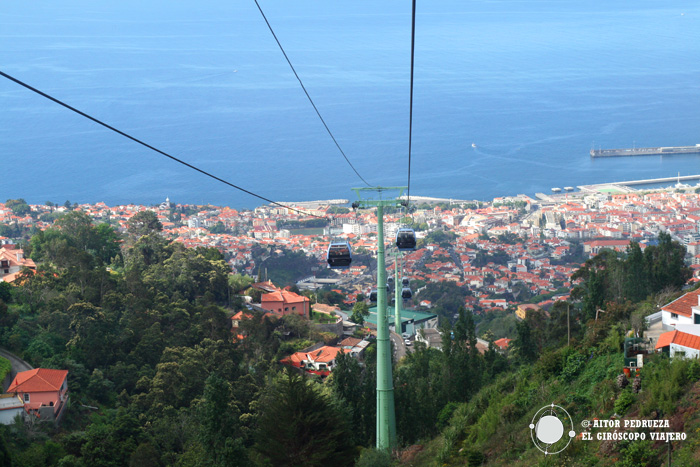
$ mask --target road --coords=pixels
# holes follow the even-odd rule
[[[395,362],[399,362],[406,354],[406,346],[404,341],[402,337],[395,332],[391,332],[390,338],[394,345],[395,358],[394,359]]]
[[[0,349],[0,356],[4,357],[10,361],[12,366],[11,377],[6,381],[2,390],[6,391],[12,381],[17,373],[19,372],[31,370],[34,368],[23,360],[13,354],[9,352],[4,349]]]

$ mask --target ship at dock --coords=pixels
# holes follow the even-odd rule
[[[640,148],[605,149],[591,149],[590,152],[591,157],[612,157],[635,156],[660,155],[687,154],[693,154],[700,153],[700,143],[693,146],[652,147]]]

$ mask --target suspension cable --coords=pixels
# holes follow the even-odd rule
[[[317,115],[338,149],[347,162],[356,174],[367,186],[371,186],[360,174],[351,162],[341,147],[323,118],[299,76],[296,71],[284,49],[276,35],[272,27],[257,0],[254,0],[255,3],[270,31],[299,83],[309,101],[313,107]]]
[[[94,122],[135,142],[168,158],[229,186],[245,193],[274,205],[305,215],[320,218],[325,218],[273,201],[265,197],[243,188],[236,185],[186,162],[132,136],[106,123],[79,110],[48,94],[43,92],[16,78],[0,70],[0,76],[4,77],[47,99],[52,101]]]
[[[413,106],[414,71],[415,40],[415,29],[416,7],[416,0],[413,0],[412,5],[412,20],[411,43],[411,53],[410,76],[410,93],[409,116],[409,132],[408,155],[408,172],[407,195],[407,209],[410,202],[410,193],[411,171],[412,136]]]

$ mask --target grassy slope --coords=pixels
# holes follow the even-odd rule
[[[652,358],[642,372],[642,391],[638,394],[618,389],[615,381],[623,366],[623,357],[621,352],[608,352],[594,348],[586,353],[565,349],[545,356],[535,364],[523,367],[516,373],[502,376],[493,384],[483,389],[473,400],[457,409],[448,427],[408,464],[417,466],[450,465],[477,465],[483,455],[484,465],[530,466],[569,465],[658,465],[666,460],[666,444],[659,442],[615,442],[574,440],[563,453],[546,457],[533,444],[528,426],[538,409],[553,402],[566,409],[572,417],[576,433],[582,431],[581,420],[594,418],[607,419],[617,412],[626,418],[671,419],[671,431],[685,432],[689,439],[674,443],[673,465],[700,465],[700,365],[696,362],[677,362],[671,365],[666,358]],[[605,344],[615,344],[607,340],[599,349],[609,348]],[[609,430],[597,429],[594,433]]]

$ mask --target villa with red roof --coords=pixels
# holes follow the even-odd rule
[[[24,257],[24,253],[22,249],[18,249],[12,248],[12,245],[6,245],[2,248],[0,248],[0,281],[13,282],[23,267],[27,267],[33,270],[37,268],[33,260]]]
[[[261,295],[261,308],[274,314],[279,317],[291,314],[297,314],[306,318],[310,318],[310,298],[285,290],[278,290],[271,293]]]
[[[676,353],[680,353],[686,358],[698,358],[700,355],[700,336],[692,333],[683,332],[679,330],[674,330],[660,335],[655,347],[656,350],[660,350],[668,353],[672,359]]]
[[[509,344],[512,340],[508,338],[502,338],[495,341],[494,342],[495,345],[501,350],[505,350],[508,348]]]
[[[307,352],[297,352],[281,360],[281,363],[293,366],[294,367],[303,369],[307,372],[324,376],[328,376],[335,365],[335,360],[339,352],[351,353],[351,349],[344,349],[337,347],[324,346],[315,350]]]
[[[57,418],[64,407],[64,403],[67,399],[67,380],[68,370],[38,368],[33,370],[18,372],[6,392],[16,394],[24,403],[24,409],[27,413],[32,414],[44,420],[53,420]]]
[[[662,307],[662,325],[664,329],[669,330],[676,329],[676,325],[689,325],[700,324],[700,289],[686,293],[677,299]]]

